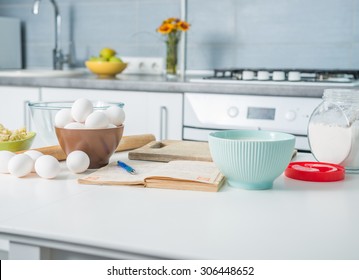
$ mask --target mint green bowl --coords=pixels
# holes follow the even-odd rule
[[[212,158],[215,164],[226,178],[230,186],[240,188],[258,190],[271,189],[273,185],[273,181],[283,172],[289,163],[293,153],[295,142],[295,136],[286,133],[257,130],[227,130],[223,131],[213,132],[209,134],[209,145]]]
[[[29,132],[27,138],[20,140],[12,141],[0,142],[0,150],[5,150],[13,152],[28,150],[31,146],[36,134],[35,132]]]

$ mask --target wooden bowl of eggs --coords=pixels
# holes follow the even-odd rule
[[[90,160],[89,168],[91,169],[103,167],[109,163],[109,159],[116,149],[119,144],[123,134],[124,127],[123,122],[125,118],[125,114],[123,110],[124,103],[109,103],[110,105],[103,110],[96,110],[91,101],[83,98],[75,101],[71,108],[67,108],[59,110],[55,117],[55,132],[60,145],[63,150],[67,155],[74,151],[79,150],[84,152],[89,156]]]

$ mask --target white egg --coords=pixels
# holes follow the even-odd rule
[[[60,165],[57,159],[54,157],[50,155],[43,155],[36,160],[35,165],[35,170],[38,175],[43,178],[50,179],[54,178],[59,174],[60,170]]]
[[[109,123],[109,121],[105,113],[100,111],[95,111],[88,116],[85,122],[85,127],[87,128],[98,129],[107,128]]]
[[[8,163],[8,167],[9,173],[17,177],[23,177],[29,174],[34,166],[34,162],[31,157],[25,154],[17,154],[10,159]]]
[[[87,99],[83,98],[79,99],[77,99],[73,104],[71,110],[72,117],[75,121],[80,122],[84,122],[89,115],[93,112],[93,106],[92,102]]]
[[[87,170],[90,164],[90,159],[88,155],[84,152],[79,150],[76,150],[67,155],[66,164],[69,170],[74,173],[81,173]]]
[[[10,159],[14,156],[15,156],[15,153],[6,150],[2,150],[1,152],[0,150],[0,173],[9,173],[8,167],[8,163]]]
[[[30,150],[23,153],[26,154],[31,157],[34,163],[35,163],[38,158],[43,155],[43,153],[39,151],[35,150]],[[35,172],[35,170],[34,165],[31,172]]]
[[[125,113],[123,109],[121,107],[117,106],[113,105],[115,106],[110,106],[105,112],[110,122],[111,123],[117,126],[122,124],[124,122],[125,118]]]
[[[54,122],[56,127],[62,128],[68,124],[68,123],[73,122],[72,114],[71,113],[71,109],[62,109],[56,113]]]
[[[68,124],[63,128],[68,129],[84,129],[85,127],[83,123],[76,122],[72,122]]]
[[[116,128],[117,126],[111,123],[110,123],[107,128]]]

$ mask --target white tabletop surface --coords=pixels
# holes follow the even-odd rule
[[[77,184],[76,178],[83,175],[74,175],[67,172],[63,166],[62,176],[53,180],[47,180],[36,177],[16,178],[10,175],[0,174],[0,237],[58,248],[76,248],[84,253],[84,248],[89,248],[100,255],[115,258],[117,252],[125,252],[157,258],[202,259],[359,259],[359,174],[347,174],[345,181],[326,183],[316,183],[293,180],[281,175],[275,182],[272,190],[252,191],[233,188],[225,185],[218,193],[156,189],[150,189],[122,186],[94,186]],[[115,155],[125,159],[126,153]],[[301,155],[295,160],[304,160]]]

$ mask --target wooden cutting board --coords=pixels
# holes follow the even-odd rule
[[[164,140],[162,141],[153,141],[142,147],[129,152],[128,158],[132,160],[144,160],[151,161],[168,162],[172,160],[186,160],[209,161],[213,161],[210,154],[208,142],[183,141],[177,140]]]

